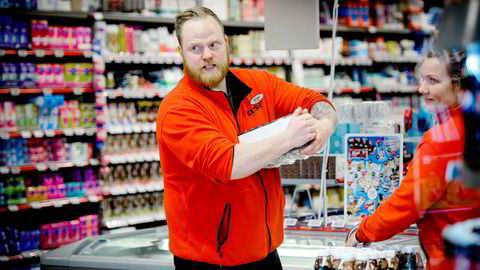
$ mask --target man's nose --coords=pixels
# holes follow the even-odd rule
[[[211,50],[207,47],[205,47],[203,53],[203,58],[206,59],[211,58],[213,55]]]

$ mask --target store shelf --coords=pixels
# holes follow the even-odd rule
[[[350,93],[364,93],[373,92],[375,91],[374,88],[370,87],[351,88],[346,87],[348,88],[343,88],[335,89],[334,92],[335,94]],[[323,93],[328,93],[328,89],[324,88],[314,88],[308,87],[318,92]]]
[[[371,66],[373,63],[372,59],[368,58],[342,58],[340,57],[335,60],[336,61],[336,65],[341,66]],[[303,64],[308,66],[317,65],[330,65],[331,63],[331,59],[315,58],[309,58],[299,57],[298,60]]]
[[[418,56],[414,56],[410,57],[406,56],[386,56],[382,57],[374,57],[372,58],[373,62],[380,63],[413,63],[415,64],[420,62],[424,59],[422,57]]]
[[[56,171],[61,168],[78,167],[84,167],[90,165],[95,166],[99,164],[99,161],[96,159],[90,159],[88,160],[70,161],[58,162],[54,162],[40,163],[23,165],[13,166],[4,166],[0,167],[0,174],[9,174],[7,173],[17,174],[22,172],[33,171],[45,171],[48,169],[52,171]]]
[[[132,63],[137,64],[168,64],[181,65],[183,61],[181,57],[178,53],[172,52],[143,54],[133,53],[135,54],[121,52],[123,53],[109,53],[106,55],[104,57],[106,63],[113,63],[118,64],[123,63],[128,64]]]
[[[75,50],[52,49],[31,49],[6,50],[0,49],[0,56],[11,55],[16,55],[20,57],[35,56],[38,58],[42,58],[46,56],[54,56],[58,58],[75,56],[76,57],[82,57],[91,58],[93,54],[93,51]]]
[[[328,157],[345,157],[345,154],[343,153],[337,153],[333,154],[329,154]],[[317,154],[313,154],[312,156],[317,157],[321,157],[325,156],[323,154],[323,152]]]
[[[58,208],[69,204],[73,205],[77,205],[82,203],[95,202],[101,201],[104,197],[97,195],[90,195],[85,197],[77,197],[67,198],[55,199],[43,201],[33,202],[25,204],[11,205],[0,207],[0,213],[9,211],[10,212],[15,212],[23,210],[32,209],[39,209],[49,207],[54,207]]]
[[[403,142],[406,143],[419,143],[423,137],[406,137],[408,138],[404,138]]]
[[[142,215],[129,217],[119,218],[104,221],[104,226],[108,229],[112,229],[124,227],[131,225],[135,225],[154,222],[160,221],[164,221],[166,218],[164,214],[157,214],[153,215]]]
[[[308,184],[321,184],[321,179],[310,179],[292,178],[282,178],[281,181],[282,185],[289,185]],[[339,187],[343,187],[345,185],[342,183],[336,183],[336,180],[334,179],[327,179],[327,188]]]
[[[125,125],[121,126],[111,126],[107,127],[107,130],[109,134],[125,134],[151,132],[156,132],[156,123],[146,123],[144,124]]]
[[[131,99],[148,99],[163,98],[172,90],[171,88],[167,89],[144,89],[140,88],[136,89],[124,88],[122,89],[106,89],[105,91],[105,95],[110,99],[122,98]]]
[[[92,136],[96,134],[96,130],[95,126],[90,128],[74,128],[54,130],[30,130],[14,131],[10,131],[0,130],[0,139],[21,138],[37,138],[52,137],[65,135],[66,136]]]
[[[134,163],[143,162],[160,161],[159,152],[157,151],[148,151],[140,152],[142,151],[138,152],[122,154],[110,154],[104,155],[103,159],[109,164],[115,164]]]
[[[238,66],[241,65],[251,66],[255,65],[260,66],[264,65],[269,66],[276,65],[274,66],[285,65],[291,65],[291,61],[287,58],[277,57],[251,56],[231,56],[231,63]]]
[[[14,9],[9,9],[8,11],[8,15],[11,16],[27,16],[44,17],[64,19],[81,19],[83,20],[89,18],[91,15],[91,13],[83,12],[75,12],[69,11],[71,12],[59,11],[44,11],[36,10]]]
[[[134,194],[159,191],[163,191],[164,190],[163,179],[162,177],[161,179],[153,181],[151,183],[143,185],[139,184],[108,187],[104,187],[102,194],[104,197],[111,196]]]
[[[0,262],[7,262],[21,260],[28,259],[32,258],[39,257],[43,254],[47,252],[47,250],[32,250],[30,251],[26,251],[21,253],[21,254],[9,256],[0,256]]]
[[[396,86],[390,86],[374,87],[377,92],[381,94],[398,93],[403,93],[412,94],[417,92],[418,86],[414,85],[398,85]]]
[[[18,88],[12,87],[14,88],[4,88],[0,89],[0,94],[9,94],[13,96],[18,96],[22,94],[67,94],[72,93],[76,95],[81,95],[84,93],[92,93],[93,89],[90,87],[66,87],[52,88],[48,87],[42,88]]]

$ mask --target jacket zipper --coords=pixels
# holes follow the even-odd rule
[[[269,253],[271,249],[272,243],[271,234],[268,222],[268,196],[267,191],[265,187],[263,178],[261,177],[260,172],[255,173],[259,176],[264,192],[265,198],[265,222],[267,230],[268,236],[268,249],[267,253]]]
[[[230,203],[226,203],[224,209],[217,232],[217,242],[216,249],[219,254],[220,258],[223,258],[223,255],[222,248],[228,239],[229,234],[229,230],[231,219],[231,205]]]

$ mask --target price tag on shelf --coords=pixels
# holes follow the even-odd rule
[[[82,160],[77,160],[73,162],[74,166],[79,167],[83,167],[87,165],[87,162]]]
[[[74,130],[70,128],[66,128],[65,130],[64,128],[64,132],[65,136],[73,136],[74,134]]]
[[[273,64],[273,60],[269,58],[266,58],[265,61],[264,61],[267,66],[271,66]]]
[[[75,128],[74,131],[75,135],[79,136],[83,136],[85,133],[85,129],[83,128]]]
[[[91,195],[89,196],[88,197],[88,201],[91,202],[98,202],[101,198],[95,195]]]
[[[27,139],[32,137],[32,133],[29,131],[21,131],[21,136],[22,138],[26,138]]]
[[[3,174],[7,174],[11,171],[10,170],[8,167],[4,166],[1,166],[3,167],[0,167],[0,173]]]
[[[53,93],[53,89],[51,88],[44,88],[42,91],[44,95],[52,95]]]
[[[85,131],[85,134],[89,136],[93,136],[96,132],[96,128],[92,127],[91,128],[87,128]]]
[[[10,168],[11,173],[14,174],[19,174],[21,171],[21,167],[17,166],[13,166],[15,167]]]
[[[250,58],[245,58],[244,61],[245,65],[251,66],[253,63],[252,59]]]
[[[63,58],[64,56],[64,51],[62,50],[55,50],[54,53],[55,57],[59,58]]]
[[[47,169],[47,165],[44,163],[38,163],[35,165],[37,170],[40,171],[46,171]]]
[[[236,57],[232,59],[233,64],[236,65],[240,65],[242,61],[241,62],[241,58],[238,58]]]
[[[254,59],[254,62],[258,65],[263,65],[264,63],[264,62],[263,58],[258,57]]]
[[[132,128],[133,132],[136,133],[141,133],[142,131],[142,130],[141,126],[137,124],[138,125],[133,125]]]
[[[28,51],[26,50],[18,50],[18,56],[22,57],[26,57],[28,55]]]
[[[50,163],[48,166],[51,171],[58,171],[59,168],[57,164],[55,163]]]
[[[104,20],[104,18],[103,13],[99,12],[94,12],[93,14],[93,18],[98,21],[100,21]]]
[[[18,88],[11,88],[10,90],[10,94],[13,96],[19,96],[21,92],[22,91]]]
[[[82,95],[84,92],[84,88],[80,87],[77,87],[73,88],[73,93],[76,95]]]
[[[168,57],[165,59],[165,63],[168,64],[172,64],[174,61],[174,59],[170,57]]]
[[[274,60],[275,65],[281,65],[284,61],[285,60],[279,58]]]
[[[44,136],[44,132],[41,130],[34,130],[33,132],[33,136],[36,138],[43,138]]]
[[[95,166],[99,164],[99,161],[96,159],[90,159],[89,161],[90,165]]]
[[[174,62],[177,66],[178,65],[182,64],[182,58],[178,57],[176,57],[174,58]]]
[[[150,127],[148,123],[144,124],[142,126],[142,131],[145,132],[150,132]]]
[[[71,198],[70,201],[71,204],[76,205],[80,204],[81,202],[80,198]]]
[[[39,49],[35,50],[35,53],[36,57],[43,58],[45,55],[45,51],[43,50],[37,50]]]
[[[322,226],[323,222],[323,220],[322,219],[318,220],[320,219],[317,219],[313,220],[309,220],[308,225],[308,227],[313,228],[318,228]]]
[[[53,203],[53,205],[55,208],[59,208],[66,204],[66,202],[62,200],[61,201],[59,200],[54,200]]]
[[[145,97],[150,99],[155,97],[156,96],[156,92],[158,91],[154,90],[148,90],[150,91],[145,91]]]
[[[30,203],[31,208],[35,209],[39,209],[41,208],[41,204],[38,202],[34,202]]]
[[[127,186],[126,190],[129,194],[133,194],[137,193],[137,189],[132,185],[128,185],[130,186]]]
[[[8,205],[8,210],[12,212],[17,212],[19,209],[20,208],[16,205]]]
[[[55,131],[53,130],[45,130],[44,132],[46,137],[54,137],[55,135]]]
[[[92,54],[93,55],[91,51],[84,51],[83,54],[85,58],[92,58]]]
[[[6,140],[10,139],[9,132],[5,131],[4,132],[0,132],[0,138],[4,140]]]
[[[131,132],[132,134],[132,130],[133,131],[131,126],[125,126],[124,129],[124,133],[130,134]]]
[[[288,227],[291,226],[295,226],[297,223],[297,219],[291,218],[285,218],[284,221],[284,225]]]

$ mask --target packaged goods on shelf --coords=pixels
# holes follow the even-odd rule
[[[7,226],[5,227],[0,227],[0,255],[16,255],[26,251],[35,250],[40,249],[40,230],[31,230],[19,229],[13,226]]]
[[[92,27],[85,27],[49,26],[48,21],[46,20],[31,20],[31,26],[32,48],[37,49],[52,49],[75,50],[91,50],[91,45]]]
[[[95,127],[95,106],[91,103],[81,103],[75,100],[65,101],[63,95],[46,95],[29,99],[27,104],[16,104],[8,101],[0,103],[0,130],[13,131],[40,129],[55,129],[74,128],[81,127],[86,128]]]
[[[174,88],[184,75],[182,70],[178,67],[174,67],[170,68],[166,68],[156,71],[144,72],[140,70],[133,70],[126,72],[115,72],[111,71],[107,73],[107,89],[123,89],[125,91],[135,92],[140,91],[146,92],[153,91],[157,91],[165,95],[172,89]]]
[[[99,172],[104,190],[109,191],[116,189],[122,189],[128,192],[128,189],[137,187],[141,190],[142,188],[147,186],[161,183],[163,173],[159,162],[144,162],[142,163],[112,165],[110,165]]]
[[[12,166],[32,164],[43,162],[83,161],[87,160],[92,157],[92,143],[74,142],[67,143],[65,138],[57,138],[41,139],[33,138],[29,139],[17,138],[19,139],[0,140],[0,166]]]
[[[107,126],[131,125],[137,123],[154,123],[156,118],[156,113],[160,104],[160,101],[136,101],[138,102],[114,103],[109,103],[108,108],[108,119]]]
[[[164,212],[163,201],[164,192],[152,192],[150,193],[136,194],[132,195],[109,197],[102,201],[102,206],[104,213],[103,223],[108,227],[113,228],[116,224],[123,223],[125,227],[130,224],[134,224],[142,222],[152,222],[158,220],[161,216],[163,220],[165,216]]]
[[[24,49],[28,48],[29,43],[28,30],[28,25],[26,21],[18,21],[12,20],[12,18],[8,16],[0,16],[0,29],[2,30],[0,36],[0,48],[11,49]]]
[[[101,150],[106,154],[124,154],[129,152],[148,151],[156,151],[156,140],[155,133],[132,133],[134,134],[114,135],[109,135],[106,142],[105,147]]]
[[[40,225],[40,245],[42,249],[50,249],[82,239],[86,237],[90,237],[99,235],[99,219],[98,215],[86,215],[74,220]]]

